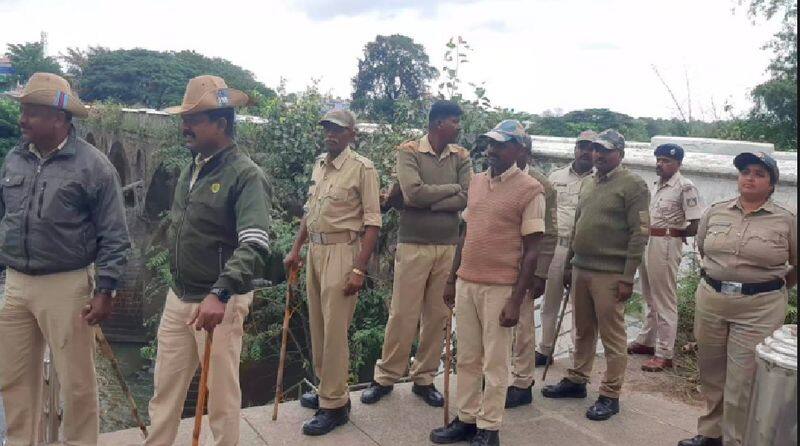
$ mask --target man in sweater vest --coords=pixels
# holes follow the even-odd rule
[[[606,420],[619,412],[619,397],[624,379],[627,361],[624,304],[632,296],[634,276],[639,266],[648,237],[649,217],[649,192],[645,181],[621,165],[625,143],[623,136],[612,128],[599,134],[593,144],[595,173],[582,182],[569,256],[575,271],[565,270],[565,281],[571,279],[576,337],[573,368],[568,370],[568,376],[558,384],[544,387],[542,393],[547,398],[584,398],[595,356],[598,332],[603,344],[607,367],[596,403],[587,410],[586,417],[592,420]]]
[[[521,303],[530,288],[537,261],[539,243],[544,229],[545,202],[542,185],[517,167],[516,162],[524,148],[524,129],[518,121],[506,120],[481,137],[490,144],[486,154],[490,170],[475,176],[470,183],[467,208],[462,215],[467,224],[464,238],[459,245],[444,297],[449,306],[455,305],[458,334],[456,403],[459,415],[447,426],[433,430],[429,439],[438,444],[471,440],[472,445],[498,445],[508,381],[511,340],[511,328],[518,322]]]
[[[373,404],[392,391],[394,383],[405,375],[410,366],[408,358],[415,336],[419,333],[419,344],[409,372],[414,382],[412,391],[432,407],[444,406],[444,398],[434,386],[433,381],[440,362],[446,323],[450,313],[442,298],[459,239],[459,213],[467,205],[467,191],[472,174],[472,166],[468,150],[454,143],[460,131],[461,107],[452,101],[437,101],[432,105],[429,115],[428,134],[400,145],[397,150],[396,171],[402,198],[399,221],[398,242],[395,258],[393,294],[381,358],[375,365],[374,382],[360,395],[363,404]]]
[[[531,290],[521,305],[519,322],[513,331],[512,358],[511,365],[512,381],[507,393],[505,407],[512,408],[532,403],[532,387],[534,383],[535,357],[535,345],[536,341],[534,311],[534,300],[543,295],[550,265],[557,241],[557,225],[556,192],[549,180],[538,168],[533,165],[532,148],[532,140],[529,135],[525,135],[525,147],[517,161],[517,166],[541,183],[544,189],[545,197],[545,230],[539,245],[539,254]]]

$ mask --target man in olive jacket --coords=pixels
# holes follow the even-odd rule
[[[118,174],[106,156],[77,135],[71,121],[73,116],[87,117],[88,111],[63,78],[50,73],[34,73],[21,93],[5,94],[21,104],[20,127],[23,139],[6,157],[0,176],[0,265],[7,270],[5,295],[0,298],[0,389],[5,405],[7,425],[7,446],[40,444],[39,432],[41,416],[43,361],[45,344],[50,346],[62,390],[63,402],[62,428],[65,445],[96,445],[99,433],[97,389],[94,366],[94,339],[92,327],[110,315],[113,295],[123,272],[130,246]]]
[[[183,133],[195,158],[180,174],[170,215],[168,238],[173,286],[169,291],[158,331],[158,349],[154,378],[155,390],[149,407],[152,426],[146,445],[174,445],[186,393],[204,351],[206,337],[200,330],[214,332],[208,379],[209,398],[208,403],[209,422],[216,446],[239,444],[241,393],[239,383],[239,368],[244,321],[253,297],[252,281],[263,267],[270,247],[267,231],[270,198],[265,178],[260,168],[237,149],[234,140],[234,107],[244,105],[250,100],[244,93],[227,87],[223,79],[215,76],[203,75],[190,80],[181,106],[169,108],[167,112],[181,115]]]

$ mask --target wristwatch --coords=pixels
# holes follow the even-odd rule
[[[221,302],[227,304],[230,299],[230,294],[228,290],[224,288],[212,288],[209,293],[216,295]]]

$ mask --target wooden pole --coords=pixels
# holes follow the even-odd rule
[[[199,394],[196,409],[195,421],[193,433],[193,446],[199,446],[199,442],[203,415],[208,395],[207,383],[210,364],[211,351],[213,339],[213,331],[211,331],[206,333],[206,339],[201,374],[198,392]]]
[[[277,421],[279,405],[283,397],[283,384],[287,345],[289,329],[289,325],[292,313],[292,303],[294,291],[293,288],[297,281],[297,268],[292,268],[289,273],[287,285],[284,316],[282,330],[281,344],[274,402],[272,417],[273,421]]]
[[[544,369],[542,378],[542,382],[544,382],[551,364],[552,364],[553,358],[555,354],[555,347],[557,343],[559,335],[563,320],[565,316],[566,310],[568,303],[570,293],[570,289],[571,288],[567,287],[565,293],[563,301],[563,306],[561,310],[554,337],[553,344]]]
[[[148,435],[147,429],[139,414],[137,405],[125,380],[124,375],[109,343],[104,335],[100,326],[96,325],[94,329],[95,338],[98,343],[101,352],[110,362],[119,384],[130,405],[132,415],[146,439]]]
[[[449,315],[446,322],[445,345],[445,360],[444,383],[444,426],[449,425],[449,407],[450,385],[450,378],[452,363],[452,355],[451,346],[453,309],[449,309]]]

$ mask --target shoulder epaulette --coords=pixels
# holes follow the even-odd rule
[[[374,164],[371,160],[364,156],[358,153],[354,152],[353,153],[353,157],[356,161],[360,162],[368,169],[374,169]]]
[[[411,140],[404,142],[397,146],[397,150],[400,151],[413,152],[411,153],[416,152],[419,146],[419,141],[417,140]]]

